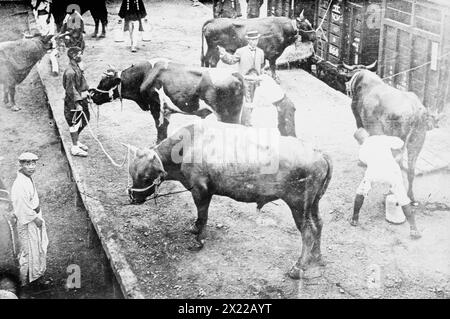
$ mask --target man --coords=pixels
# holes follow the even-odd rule
[[[248,19],[252,18],[256,18],[259,17],[260,13],[260,8],[262,5],[264,1],[262,0],[246,0],[247,4],[247,17]]]
[[[241,17],[242,15],[241,11],[240,2],[239,0],[213,0],[213,17],[216,18],[232,18]]]
[[[255,90],[253,101],[254,108],[253,112],[258,109],[265,106],[266,110],[261,113],[266,113],[273,107],[277,110],[277,115],[275,118],[275,122],[277,122],[278,128],[282,136],[292,136],[296,137],[295,126],[295,113],[296,109],[294,104],[285,93],[281,87],[271,76],[266,73],[264,73],[259,76],[258,84]],[[276,121],[276,117],[279,119]]]
[[[51,13],[51,6],[52,0],[35,0],[32,5],[34,14],[38,28],[39,32],[44,35],[56,34],[56,27],[54,19]],[[59,73],[59,67],[57,59],[57,54],[58,52],[56,48],[56,40],[52,39],[54,49],[50,53],[50,60],[53,74],[56,75]]]
[[[410,226],[410,236],[414,239],[419,239],[421,235],[416,226],[414,214],[411,209],[411,201],[407,195],[403,182],[401,170],[399,165],[394,158],[391,150],[401,150],[399,158],[401,158],[404,144],[400,138],[392,136],[379,135],[369,136],[369,134],[364,128],[360,128],[355,132],[354,136],[360,145],[359,158],[361,162],[367,166],[364,177],[357,190],[354,205],[354,210],[351,222],[351,226],[357,226],[359,218],[359,213],[364,201],[364,197],[368,195],[373,182],[381,182],[390,183],[391,191],[396,197]]]
[[[19,250],[18,253],[20,272],[20,278],[22,287],[37,280],[43,276],[46,270],[46,260],[48,240],[45,222],[43,218],[38,195],[32,176],[35,172],[38,158],[35,154],[27,152],[20,154],[19,159],[20,168],[17,173],[17,177],[13,184],[11,191],[11,197],[14,210],[14,214],[17,219],[17,226]]]
[[[65,45],[67,48],[74,47],[80,47],[84,52],[85,44],[83,33],[85,33],[84,28],[84,21],[80,13],[76,10],[72,10],[72,12],[66,12],[66,15],[63,21],[63,24],[60,31],[62,34],[66,33],[64,40]],[[77,21],[77,23],[73,23],[73,21]]]
[[[261,35],[256,31],[248,31],[246,35],[246,40],[248,41],[248,45],[238,49],[234,54],[229,54],[223,47],[219,46],[218,47],[220,58],[224,63],[231,64],[239,63],[238,72],[245,77],[244,78],[245,100],[246,102],[243,108],[241,119],[242,124],[249,126],[250,124],[250,117],[253,106],[252,102],[254,93],[258,79],[253,76],[247,76],[251,71],[256,73],[259,77],[263,68],[265,69],[269,68],[269,64],[265,60],[263,50],[257,47],[258,41]]]
[[[89,87],[85,78],[82,70],[79,65],[81,61],[82,51],[80,47],[73,47],[68,49],[69,65],[63,75],[63,86],[65,90],[64,109],[65,118],[68,124],[72,141],[71,154],[74,156],[86,157],[88,154],[88,147],[80,142],[79,141],[79,135],[86,126],[90,118],[89,107],[88,109],[90,96],[88,91]]]

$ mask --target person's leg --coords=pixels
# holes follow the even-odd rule
[[[365,196],[367,196],[371,188],[371,182],[365,178],[363,180],[358,187],[355,198],[354,202],[353,215],[351,220],[350,223],[352,226],[357,226],[359,221],[359,215],[362,205],[363,205]]]
[[[88,155],[87,152],[80,148],[78,144],[79,132],[81,124],[81,116],[83,116],[81,112],[73,112],[75,113],[73,116],[72,124],[69,128],[69,130],[71,137],[72,141],[71,154],[74,156],[80,156],[85,157]]]
[[[138,31],[137,21],[131,21],[130,24],[130,32],[131,46],[131,50],[132,52],[136,52],[137,41]]]
[[[391,187],[391,191],[396,197],[410,226],[410,234],[411,238],[416,239],[422,237],[416,225],[415,216],[411,206],[411,201],[406,192],[400,170],[400,168],[397,174],[392,175],[396,178],[392,182]]]

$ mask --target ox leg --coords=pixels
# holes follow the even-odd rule
[[[157,144],[166,138],[167,138],[167,130],[169,123],[168,119],[166,118],[164,118],[163,122],[161,125],[157,126]]]
[[[105,38],[106,36],[106,24],[108,24],[104,21],[100,22],[102,23],[102,31],[100,36],[98,37],[102,38]]]
[[[11,110],[15,111],[19,111],[21,108],[16,105],[15,100],[15,86],[10,86],[9,89],[9,100],[11,104]]]
[[[91,37],[95,38],[96,37],[97,37],[98,30],[99,28],[99,24],[100,20],[99,19],[95,19],[94,17],[95,27],[94,31],[91,35]]]
[[[413,192],[413,183],[415,176],[415,168],[417,159],[420,152],[423,146],[425,140],[425,136],[426,132],[419,133],[414,135],[416,136],[411,136],[411,141],[407,144],[408,164],[408,170],[407,174],[408,180],[408,196],[412,202],[412,206],[417,206],[418,202],[415,199]]]
[[[5,83],[3,86],[3,101],[5,105],[8,105],[9,103],[9,88]]]
[[[281,83],[280,79],[276,73],[276,59],[274,60],[270,60],[270,67],[272,78],[279,84]]]
[[[313,204],[311,209],[312,215],[312,220],[314,229],[316,230],[314,242],[312,249],[312,257],[314,262],[320,266],[325,266],[325,262],[323,259],[321,252],[321,236],[323,224],[323,222],[319,214],[319,200],[316,200]]]
[[[204,247],[205,231],[205,227],[207,223],[208,215],[208,211],[212,195],[208,193],[206,187],[195,187],[192,192],[194,202],[197,208],[198,216],[196,221],[191,231],[196,234],[196,244],[192,246],[188,249],[193,250],[199,250]]]

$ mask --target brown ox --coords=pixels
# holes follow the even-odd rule
[[[423,146],[427,130],[436,125],[435,116],[428,112],[415,93],[401,91],[383,82],[381,78],[369,70],[375,68],[376,62],[369,67],[359,66],[348,66],[344,64],[344,67],[354,73],[349,76],[350,80],[347,83],[347,92],[352,98],[351,108],[356,121],[357,128],[364,128],[368,131],[370,135],[381,135],[396,136],[400,138],[404,141],[407,150],[408,164],[408,195],[415,206],[417,205],[413,192],[413,182],[415,174],[415,167],[418,156]]]
[[[163,180],[176,180],[181,182],[192,194],[199,215],[192,231],[197,235],[197,244],[192,248],[199,249],[203,247],[204,239],[203,231],[207,223],[209,206],[213,195],[226,196],[242,202],[256,202],[259,210],[268,202],[278,199],[285,201],[291,210],[296,225],[302,236],[302,251],[300,257],[289,273],[292,278],[299,279],[301,268],[306,269],[309,264],[322,263],[320,250],[322,223],[319,213],[319,201],[326,190],[332,175],[332,162],[328,156],[310,147],[299,139],[280,136],[276,129],[271,130],[250,128],[235,124],[207,121],[203,121],[183,127],[151,150],[138,150],[129,170],[133,183],[128,192],[133,203],[142,203],[154,193]]]
[[[12,109],[13,110],[18,111],[20,108],[15,105],[15,87],[25,79],[33,67],[45,54],[48,50],[52,49],[52,35],[43,36],[39,35],[32,38],[26,38],[13,41],[8,41],[0,43],[0,82],[3,86],[3,100],[6,105],[10,104]]]

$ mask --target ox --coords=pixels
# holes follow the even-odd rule
[[[327,188],[332,174],[332,162],[328,156],[312,148],[299,139],[280,136],[276,129],[259,129],[233,124],[201,120],[196,123],[185,126],[151,149],[137,150],[135,159],[130,163],[129,172],[132,178],[132,187],[127,190],[132,203],[141,204],[150,196],[157,193],[158,186],[165,180],[175,180],[181,182],[186,189],[190,190],[198,213],[197,219],[191,230],[196,236],[195,244],[189,248],[197,251],[203,247],[205,240],[205,227],[207,223],[209,206],[213,195],[226,196],[241,202],[256,203],[258,211],[267,203],[281,198],[290,208],[296,225],[302,236],[302,249],[300,257],[288,273],[292,279],[300,279],[300,269],[305,270],[313,264],[323,265],[320,248],[321,240],[322,221],[319,215],[319,201]]]
[[[241,75],[228,70],[218,69],[214,70],[205,68],[187,66],[164,59],[154,59],[154,60],[133,65],[120,73],[114,70],[109,70],[105,73],[96,89],[91,90],[93,102],[97,104],[103,104],[119,97],[135,101],[142,110],[151,112],[157,128],[157,142],[167,137],[168,117],[161,117],[162,107],[160,103],[159,95],[156,90],[162,87],[167,95],[179,109],[186,114],[197,115],[203,118],[210,114],[212,109],[220,122],[239,123],[243,100],[243,79]],[[212,108],[200,107],[200,99]]]
[[[408,167],[407,173],[409,186],[408,189],[408,195],[415,206],[418,204],[415,200],[413,192],[413,184],[415,173],[415,167],[418,156],[423,146],[427,131],[437,125],[435,115],[430,113],[421,102],[415,93],[402,91],[384,83],[382,79],[374,73],[370,71],[376,67],[376,62],[370,66],[350,66],[343,64],[344,67],[351,72],[346,77],[350,80],[346,83],[348,95],[352,97],[351,108],[356,121],[357,128],[364,128],[368,131],[370,135],[380,135],[397,136],[403,140],[407,149]]]
[[[106,37],[106,32],[107,20],[108,14],[106,6],[106,0],[86,1],[88,0],[59,0],[53,2],[51,6],[51,14],[53,15],[58,31],[62,27],[64,19],[67,13],[71,13],[75,10],[80,10],[80,15],[84,14],[85,12],[90,11],[95,23],[95,30],[91,36],[96,38],[99,28],[100,21],[102,25],[102,29],[100,37]]]
[[[304,16],[302,12],[298,18],[292,20],[286,17],[270,17],[247,19],[234,19],[222,18],[209,20],[204,23],[202,30],[202,53],[201,60],[202,66],[210,67],[216,67],[219,60],[219,52],[217,46],[222,46],[228,51],[233,53],[239,48],[247,45],[246,35],[247,31],[256,30],[261,34],[258,45],[264,52],[265,57],[269,62],[273,77],[275,78],[276,61],[281,55],[286,47],[295,43],[300,35],[303,42],[316,40],[316,34],[310,23]],[[208,48],[205,56],[204,52],[204,40],[206,41]]]
[[[53,49],[52,39],[52,35],[41,36],[43,35],[37,35],[32,38],[26,38],[13,41],[8,41],[0,43],[0,82],[3,86],[3,100],[6,105],[10,104],[12,110],[17,111],[21,108],[15,105],[15,87],[25,79],[33,67],[45,54],[49,50]]]

